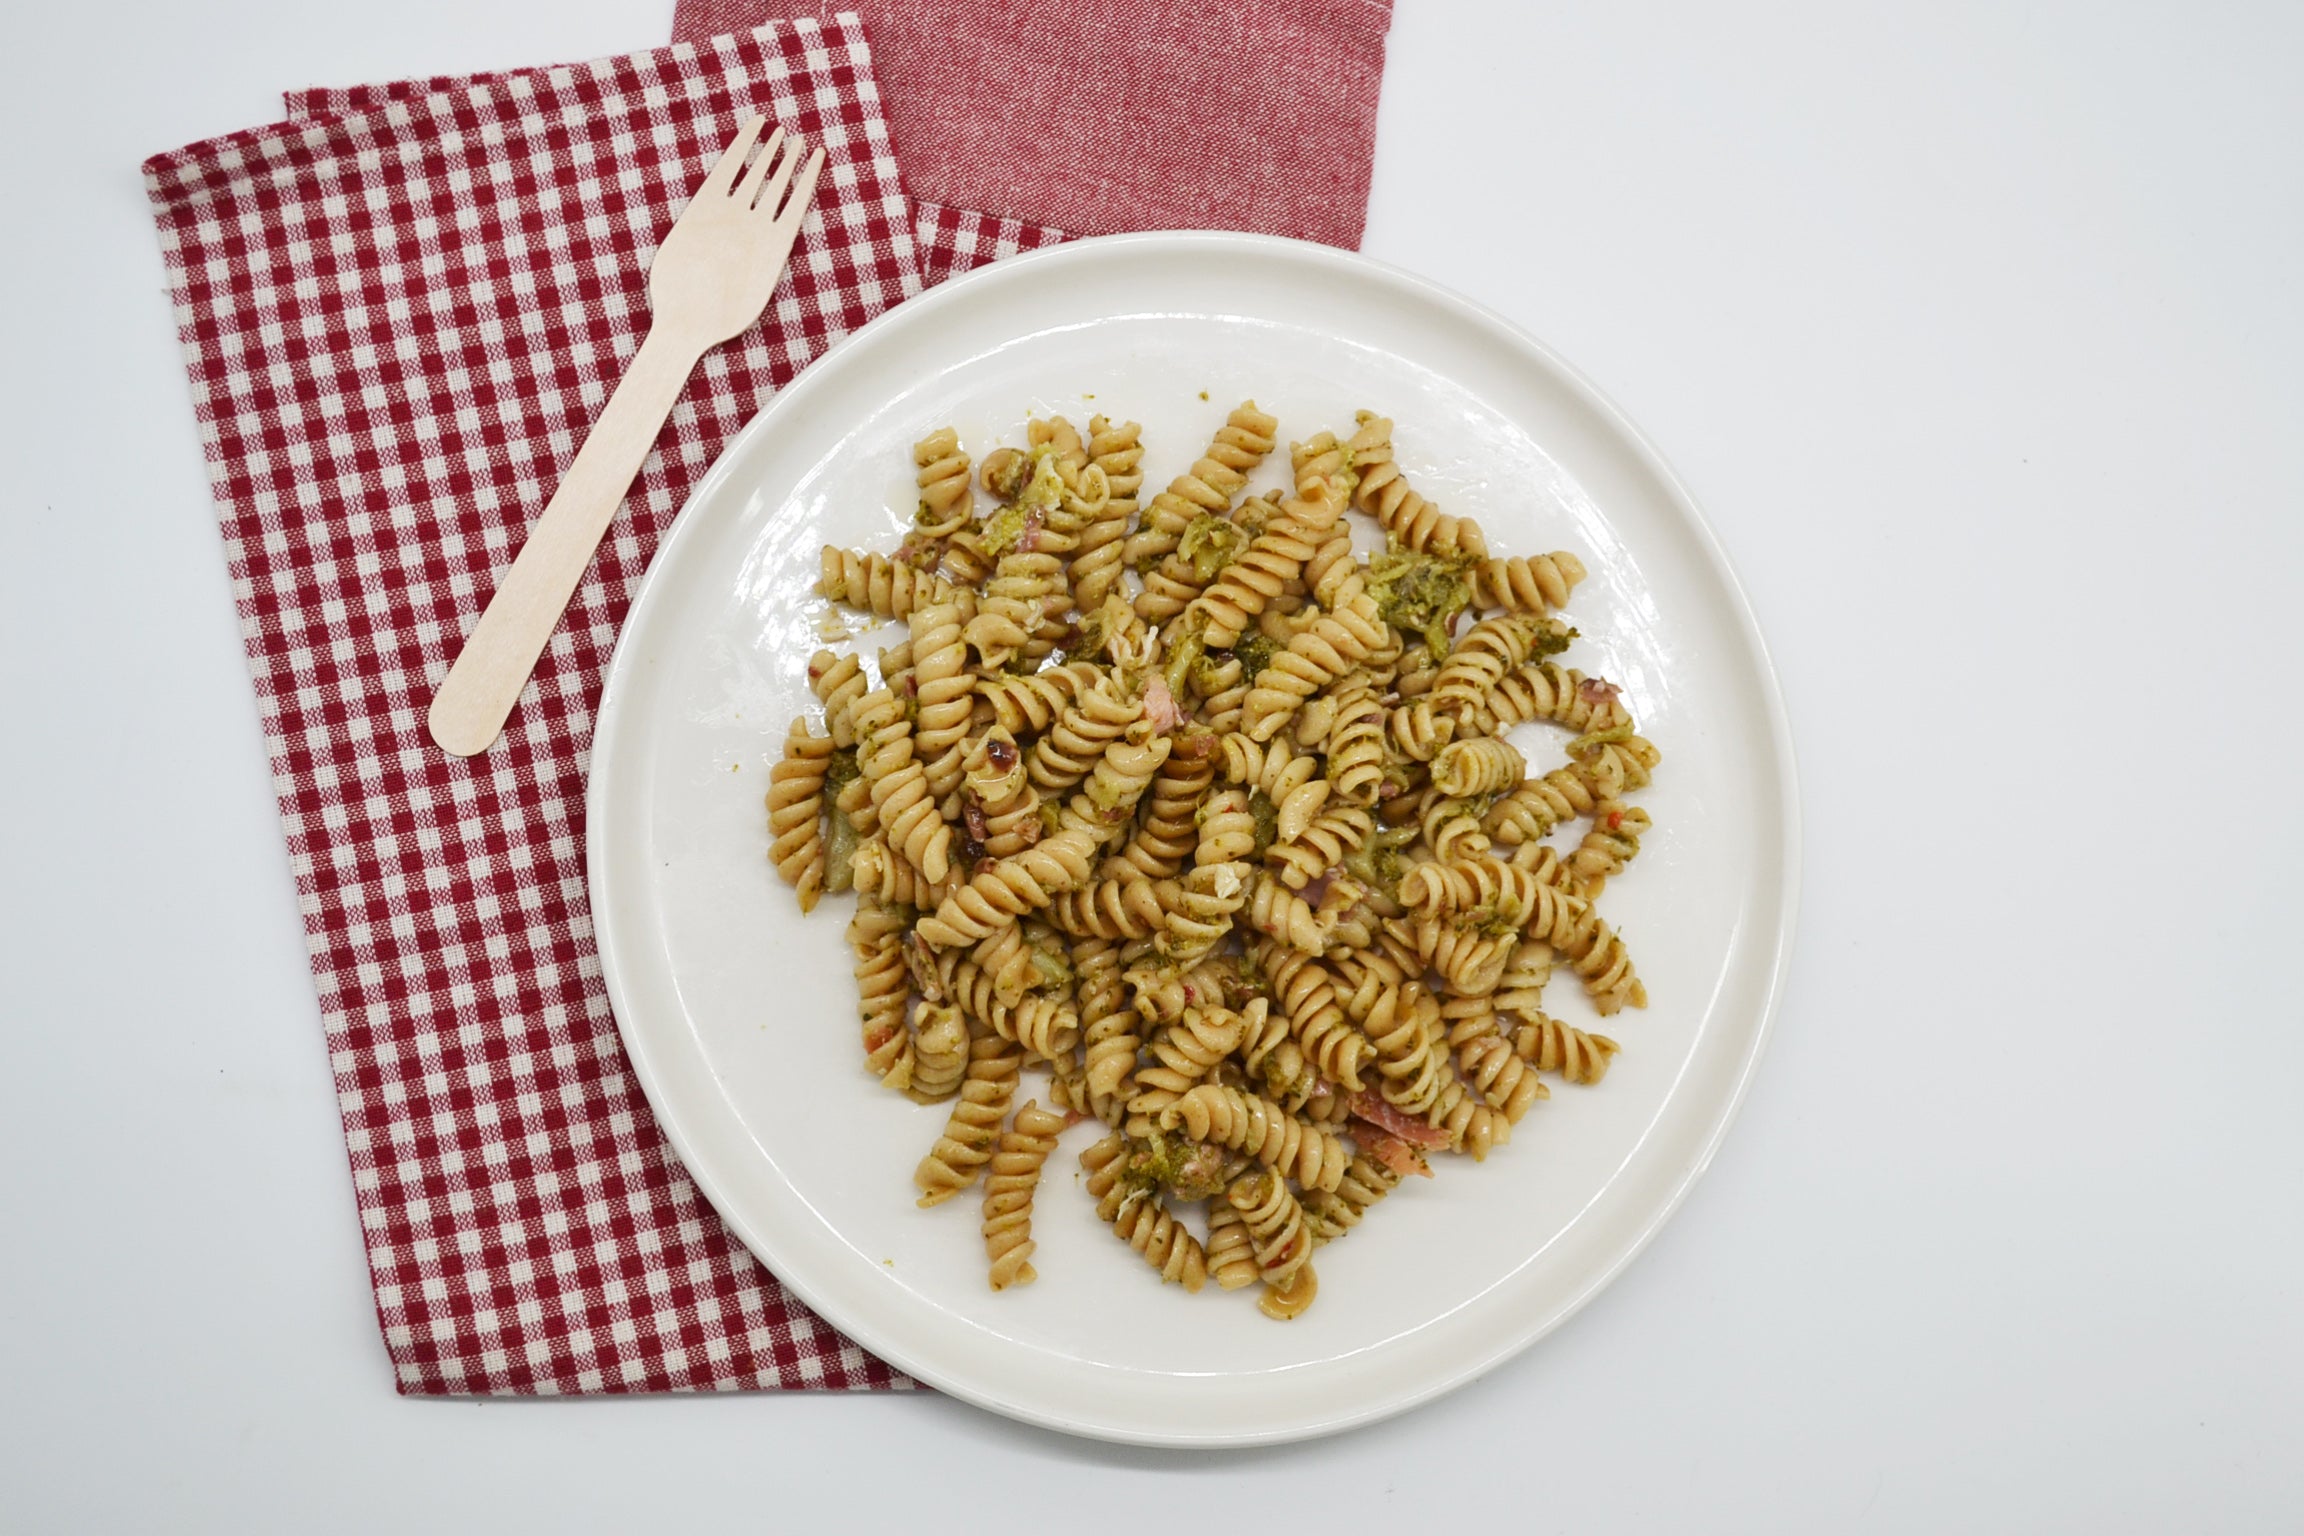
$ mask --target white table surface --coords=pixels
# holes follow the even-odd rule
[[[664,0],[409,0],[386,11],[275,0],[44,4],[14,13],[0,61],[0,442],[0,806],[0,1397],[0,1529],[285,1529],[897,1524],[999,1509],[1030,1525],[1356,1530],[1371,1518],[1519,1530],[2274,1531],[2304,1527],[2304,1000],[2295,975],[2304,821],[2293,779],[2304,742],[2304,13],[2287,6],[1402,3],[1392,37],[1367,248],[1502,308],[1588,371],[1666,449],[1727,541],[1776,651],[1801,751],[1808,845],[1803,930],[1771,1053],[1725,1151],[1673,1224],[1614,1288],[1547,1342],[1450,1399],[1367,1433],[1265,1453],[1185,1456],[1074,1443],[929,1395],[461,1403],[397,1399],[375,1322],[298,919],[137,166],[146,153],[274,117],[280,87],[594,56],[662,39]]]

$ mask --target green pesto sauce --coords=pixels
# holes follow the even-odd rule
[[[857,748],[851,747],[834,751],[828,761],[825,779],[825,792],[827,799],[834,797],[845,786],[861,777]]]

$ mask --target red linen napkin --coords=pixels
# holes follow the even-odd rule
[[[632,589],[659,535],[731,433],[830,342],[922,286],[908,210],[875,101],[865,37],[854,21],[773,23],[746,37],[404,92],[359,111],[252,130],[153,158],[146,168],[308,935],[384,1334],[403,1392],[517,1392],[907,1384],[793,1301],[702,1202],[657,1129],[623,1059],[599,975],[583,889],[583,760],[604,668]],[[427,698],[643,333],[647,256],[740,121],[762,111],[828,154],[827,170],[767,322],[710,356],[687,391],[496,749],[468,762],[439,753],[422,726]]]
[[[1052,7],[1023,0],[840,0],[867,23],[907,188],[916,199],[1083,235],[1179,228],[1231,229],[1285,235],[1356,249],[1363,232],[1391,0],[1262,0],[1240,5],[1185,5],[1159,0]],[[673,37],[697,40],[820,7],[790,0],[677,0]]]

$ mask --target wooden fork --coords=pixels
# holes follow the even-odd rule
[[[739,131],[667,235],[649,270],[651,328],[432,699],[427,729],[440,748],[459,757],[480,754],[494,742],[691,372],[708,350],[742,333],[759,317],[781,276],[818,178],[824,152],[814,149],[793,180],[801,149],[796,141],[787,149],[782,128],[771,134],[748,170],[745,162],[767,119],[755,118]]]

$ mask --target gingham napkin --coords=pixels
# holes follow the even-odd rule
[[[403,1391],[476,1393],[907,1384],[803,1309],[728,1233],[672,1157],[629,1073],[602,987],[584,895],[582,805],[591,715],[621,617],[658,537],[729,436],[827,344],[922,286],[915,241],[858,24],[772,23],[750,34],[562,68],[447,83],[158,155],[145,165],[298,886],[385,1338]],[[710,356],[688,388],[496,749],[468,762],[439,753],[422,726],[427,698],[644,331],[647,258],[738,123],[763,111],[827,153],[827,171],[766,322]]]
[[[305,922],[384,1335],[403,1392],[506,1393],[912,1385],[807,1312],[728,1232],[682,1172],[630,1078],[600,979],[582,881],[583,781],[594,704],[632,588],[688,489],[771,393],[840,336],[945,275],[1068,236],[1046,222],[905,197],[862,23],[843,12],[576,66],[290,95],[289,120],[153,157],[145,167]],[[760,326],[710,355],[690,384],[496,748],[471,761],[441,755],[423,732],[425,703],[644,332],[647,260],[695,183],[743,118],[762,111],[827,152],[827,167],[785,280]]]
[[[862,15],[876,46],[876,64],[909,193],[960,225],[1009,225],[991,236],[1024,242],[1141,230],[1208,228],[1277,234],[1357,249],[1364,227],[1391,0],[1264,0],[1232,5],[1123,0],[1050,8],[1003,0],[839,0]],[[677,0],[673,38],[696,40],[823,7],[800,0]]]

